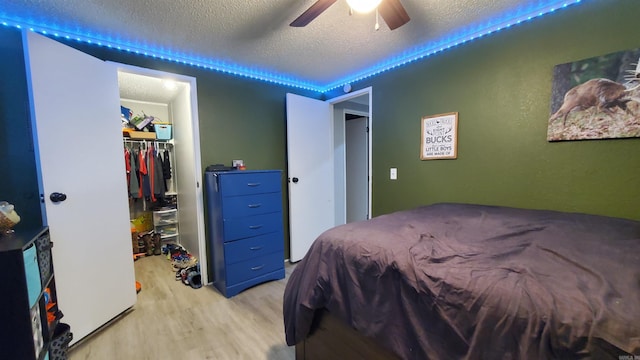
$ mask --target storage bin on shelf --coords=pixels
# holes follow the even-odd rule
[[[153,212],[153,221],[155,234],[156,233],[160,234],[163,241],[170,241],[178,242],[178,216],[177,209],[161,209]]]
[[[160,140],[168,140],[172,139],[172,125],[168,123],[155,123],[154,126],[156,134],[157,139]]]
[[[157,210],[153,212],[153,222],[154,226],[173,224],[177,223],[177,209],[168,209],[164,210]]]
[[[160,233],[162,239],[163,238],[173,237],[178,234],[177,225],[175,224],[158,227],[156,233]]]

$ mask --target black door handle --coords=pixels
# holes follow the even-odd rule
[[[50,195],[50,200],[55,203],[58,202],[62,202],[66,200],[67,198],[66,194],[62,193],[55,192]]]
[[[292,180],[293,183],[298,183],[299,179],[297,177],[293,177]]]

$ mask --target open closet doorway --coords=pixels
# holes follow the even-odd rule
[[[365,93],[356,97],[347,98],[334,104],[334,115],[335,183],[336,215],[335,226],[356,221],[367,220],[370,216],[371,211],[370,206],[371,189],[370,178],[370,156],[371,152],[370,143],[370,119],[369,94]]]
[[[153,146],[157,155],[162,155],[162,159],[169,161],[163,163],[164,192],[162,198],[152,199],[147,197],[129,196],[130,219],[139,224],[141,221],[144,229],[160,234],[160,246],[172,243],[181,245],[199,261],[201,277],[203,285],[208,283],[207,273],[206,240],[204,234],[203,203],[202,189],[200,185],[201,167],[197,110],[197,99],[195,79],[191,77],[121,64],[113,63],[118,69],[118,82],[120,94],[120,104],[134,117],[153,117],[156,132],[155,139],[141,139],[133,135],[123,138],[124,146],[136,151],[143,150]],[[155,256],[161,252],[159,248],[154,251],[144,248],[147,254],[153,252]]]
[[[346,223],[365,220],[369,219],[369,196],[368,192],[369,174],[368,159],[369,143],[368,139],[369,123],[368,114],[358,113],[345,113],[345,171],[346,193]]]

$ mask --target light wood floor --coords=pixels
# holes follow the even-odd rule
[[[249,289],[227,300],[211,286],[193,289],[176,280],[169,261],[165,256],[151,256],[135,261],[136,279],[143,285],[133,308],[120,318],[72,346],[68,354],[70,360],[89,359],[93,360],[164,359],[178,360],[223,359],[280,360],[295,359],[294,348],[287,346],[284,339],[284,329],[282,313],[282,299],[286,282],[295,265],[285,264],[286,279],[268,282]]]

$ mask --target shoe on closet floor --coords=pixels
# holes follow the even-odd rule
[[[153,251],[153,255],[160,255],[162,254],[161,243],[161,236],[159,233],[155,233],[152,235]]]

